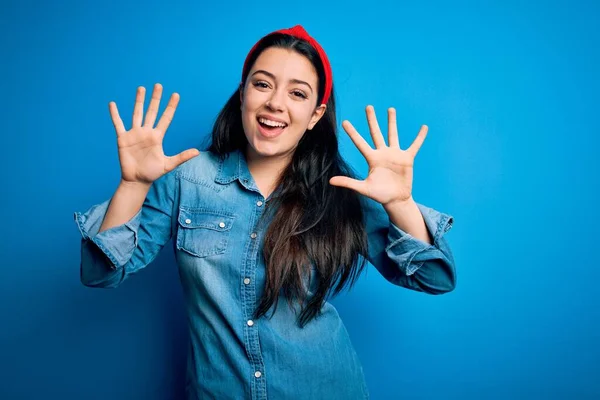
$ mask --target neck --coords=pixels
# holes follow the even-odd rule
[[[279,176],[287,166],[291,160],[291,155],[288,154],[275,156],[261,156],[248,146],[245,153],[248,168],[256,184],[264,197],[267,198],[275,189]]]

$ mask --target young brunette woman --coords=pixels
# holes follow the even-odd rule
[[[365,109],[374,145],[373,149],[347,120],[342,126],[370,165],[366,180],[357,179],[339,154],[332,70],[324,50],[300,25],[266,35],[250,50],[242,70],[241,82],[216,119],[207,150],[190,149],[172,157],[164,156],[162,142],[180,98],[173,93],[160,120],[156,123],[162,87],[156,84],[144,119],[145,89],[138,88],[131,130],[126,130],[114,102],[108,104],[117,135],[122,180],[112,198],[74,216],[81,232],[81,280],[90,287],[115,287],[153,261],[168,241],[172,240],[186,303],[190,334],[186,392],[189,399],[363,399],[369,397],[361,365],[339,314],[327,300],[345,287],[352,287],[368,261],[392,284],[435,295],[454,290],[456,278],[453,256],[444,235],[452,225],[453,217],[415,202],[412,196],[413,161],[426,136],[427,126],[423,126],[412,144],[404,150],[400,149],[394,109],[388,109],[387,144],[371,106]]]

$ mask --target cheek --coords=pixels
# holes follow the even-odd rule
[[[291,131],[289,136],[289,140],[296,143],[301,140],[304,135],[309,133],[310,131],[307,130],[310,122],[311,114],[307,114],[305,111],[300,114],[296,114],[295,116],[292,116],[293,120],[292,127],[293,125],[293,130]]]
[[[297,113],[296,112],[297,117],[296,118],[296,123],[301,126],[304,128],[302,129],[307,129],[311,121],[312,115],[312,110],[307,108],[304,108]]]
[[[242,103],[241,108],[242,120],[244,124],[247,124],[251,122],[253,118],[254,112],[252,105],[246,101]]]
[[[266,101],[268,98],[265,93],[259,91],[254,88],[248,88],[245,92],[245,94],[242,102],[246,109],[250,110],[254,110]]]

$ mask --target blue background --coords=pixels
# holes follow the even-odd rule
[[[164,98],[176,90],[182,98],[164,142],[168,155],[200,145],[220,109],[236,87],[247,50],[265,33],[300,23],[324,46],[331,60],[335,79],[339,122],[346,118],[368,137],[364,107],[373,104],[384,127],[387,107],[397,107],[401,146],[406,149],[424,123],[430,132],[416,160],[413,195],[417,201],[455,216],[455,225],[448,235],[459,268],[456,291],[436,298],[392,286],[371,267],[352,290],[334,300],[362,360],[372,399],[583,399],[600,397],[600,302],[598,298],[599,265],[596,254],[599,213],[598,178],[599,8],[598,2],[556,1],[530,5],[515,1],[475,2],[330,2],[222,2],[120,2],[3,2],[0,14],[2,146],[2,172],[0,311],[0,399],[62,398],[67,399],[172,399],[181,395],[184,381],[187,329],[178,277],[171,248],[167,247],[152,265],[116,290],[88,289],[79,283],[79,233],[71,215],[111,197],[120,179],[115,137],[107,104],[115,100],[128,130],[137,85],[164,84]],[[366,172],[364,159],[340,128],[343,153],[359,171]]]

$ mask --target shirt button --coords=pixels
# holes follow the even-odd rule
[[[245,278],[243,282],[245,283],[243,284],[247,284],[246,285],[250,283],[250,279],[249,278]]]
[[[259,206],[259,207],[263,205],[263,202],[259,200],[260,201],[257,201],[256,205]]]
[[[220,222],[219,225],[219,227],[224,228],[225,227],[225,223],[224,222]]]
[[[262,375],[263,374],[259,371],[256,371],[254,375],[256,378],[260,378]]]
[[[190,224],[191,223],[191,219],[186,219],[185,222],[186,224]]]
[[[255,323],[251,320],[248,320],[247,323],[248,326],[253,326],[254,324]]]
[[[253,233],[251,233],[250,237],[253,239],[257,237],[257,235],[254,231]]]

